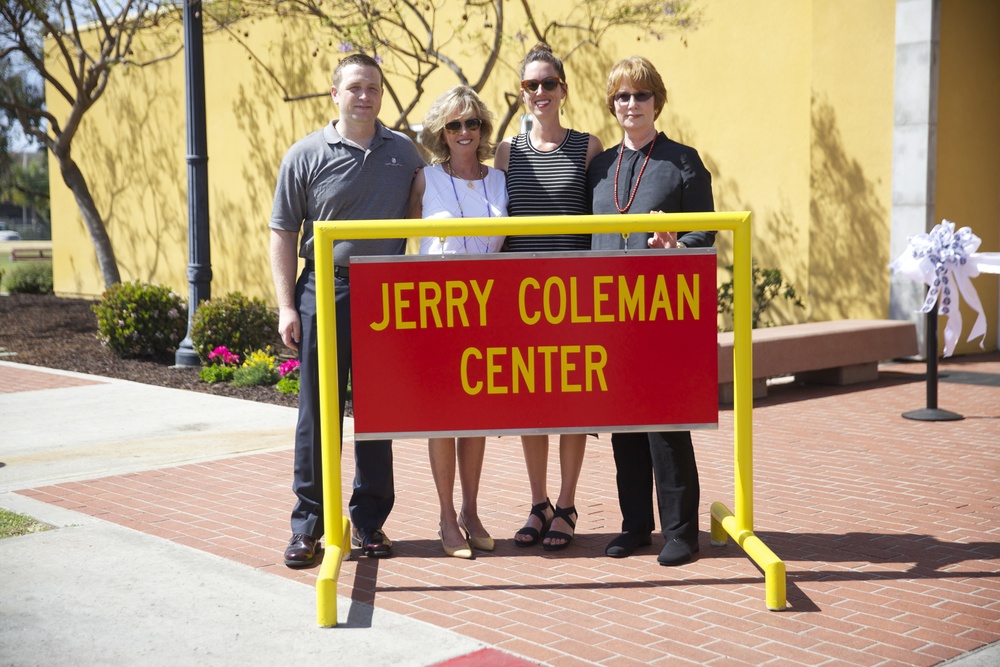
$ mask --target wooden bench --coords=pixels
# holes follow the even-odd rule
[[[878,362],[917,355],[919,351],[916,324],[908,321],[892,320],[841,320],[787,325],[752,330],[754,398],[766,396],[766,379],[794,375],[796,382],[841,385],[878,380]],[[730,404],[733,400],[733,332],[718,333],[719,401]]]
[[[26,261],[52,260],[52,250],[47,248],[15,248],[11,249],[9,258],[11,262]]]

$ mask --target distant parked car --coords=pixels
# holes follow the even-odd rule
[[[8,231],[0,230],[0,241],[18,241],[23,240],[21,236],[18,232],[14,231]]]

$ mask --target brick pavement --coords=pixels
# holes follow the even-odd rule
[[[755,531],[787,565],[789,609],[778,613],[765,610],[763,576],[737,546],[711,547],[707,535],[709,504],[720,500],[732,509],[732,412],[721,411],[719,430],[694,434],[702,483],[701,559],[680,568],[661,568],[655,561],[662,540],[622,561],[603,557],[603,546],[619,529],[609,437],[591,438],[578,495],[578,537],[565,553],[513,547],[511,537],[528,514],[527,484],[518,442],[513,438],[489,438],[480,502],[484,522],[499,540],[497,551],[466,561],[444,557],[436,537],[437,509],[424,441],[404,440],[396,443],[397,505],[385,529],[396,542],[396,558],[381,560],[360,559],[343,564],[340,594],[465,634],[505,651],[548,665],[746,664],[763,665],[931,665],[1000,640],[1000,468],[1000,353],[943,361],[938,405],[966,416],[958,422],[919,422],[901,418],[901,413],[925,407],[924,365],[912,363],[883,366],[880,382],[841,388],[780,386],[754,405]],[[281,551],[287,538],[292,452],[269,452],[22,491],[25,495],[133,528],[311,585],[319,569],[292,571],[281,565]],[[553,455],[550,486],[557,488],[557,469]],[[350,457],[344,457],[345,480],[353,473]],[[225,517],[208,508],[230,507]],[[312,609],[302,623],[314,623]]]
[[[0,394],[28,391],[100,384],[99,380],[56,373],[41,372],[8,366],[0,377]]]

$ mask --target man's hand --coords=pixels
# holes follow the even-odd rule
[[[279,318],[278,331],[282,341],[285,346],[293,350],[298,351],[301,338],[301,323],[299,315],[294,307],[283,307],[279,309]]]
[[[295,277],[297,265],[297,245],[298,233],[271,229],[270,256],[272,271],[279,310],[278,332],[284,345],[297,352],[301,336],[301,321],[295,306]]]

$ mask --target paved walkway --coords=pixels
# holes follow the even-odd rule
[[[528,514],[527,484],[519,444],[514,438],[489,438],[480,502],[483,519],[499,543],[496,552],[467,561],[444,557],[435,535],[437,510],[424,441],[400,440],[394,445],[398,503],[385,529],[396,542],[396,558],[349,560],[341,570],[338,629],[316,628],[314,583],[318,568],[292,572],[280,563],[288,530],[293,409],[0,362],[0,504],[52,523],[57,530],[0,541],[0,665],[63,664],[271,664],[331,659],[389,665],[763,665],[996,665],[1000,658],[1000,353],[942,361],[938,405],[967,417],[951,423],[901,419],[901,413],[926,406],[923,363],[885,365],[879,382],[843,388],[780,386],[754,405],[755,531],[788,566],[788,610],[766,611],[763,576],[737,546],[711,547],[707,537],[709,505],[718,500],[733,508],[732,411],[722,410],[719,430],[694,434],[702,483],[701,559],[676,569],[656,565],[660,541],[625,560],[606,559],[602,548],[620,527],[608,435],[590,439],[578,496],[578,536],[565,553],[516,548],[510,538]],[[550,486],[558,486],[555,447]],[[351,456],[344,456],[345,478],[353,474]]]

